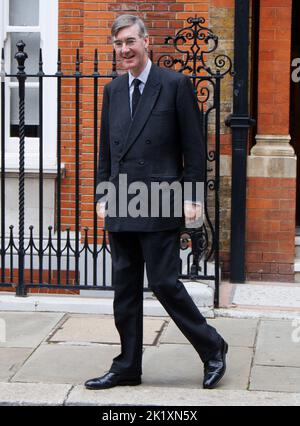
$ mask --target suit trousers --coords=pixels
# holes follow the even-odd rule
[[[113,269],[112,283],[115,291],[113,304],[114,310],[115,325],[120,335],[121,347],[121,352],[113,361],[110,371],[136,376],[142,374],[143,326],[143,281],[145,264],[149,287],[175,323],[181,331],[194,347],[203,362],[207,361],[220,347],[222,339],[215,329],[207,324],[206,320],[199,311],[182,283],[178,278],[180,263],[180,229],[174,229],[165,231],[151,232],[109,232],[109,236]]]

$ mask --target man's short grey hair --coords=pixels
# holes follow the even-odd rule
[[[148,33],[146,26],[142,19],[134,15],[126,14],[117,17],[112,26],[111,33],[112,37],[116,37],[118,32],[122,29],[133,25],[137,24],[139,28],[139,36],[141,37],[145,37],[149,34]]]

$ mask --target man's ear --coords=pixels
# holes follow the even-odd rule
[[[145,49],[148,49],[149,45],[149,36],[148,35],[144,37],[145,47]]]

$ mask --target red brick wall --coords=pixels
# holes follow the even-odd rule
[[[91,73],[93,69],[94,50],[98,48],[99,58],[99,72],[104,75],[108,75],[111,71],[112,59],[112,49],[110,37],[110,28],[113,21],[120,14],[127,13],[139,15],[145,21],[150,33],[150,43],[154,53],[154,61],[163,53],[174,52],[169,46],[163,46],[165,36],[174,35],[176,31],[184,25],[184,20],[190,16],[200,15],[208,18],[208,2],[191,0],[187,2],[178,0],[132,2],[126,1],[91,0],[77,0],[73,1],[61,1],[59,12],[59,46],[62,50],[63,69],[69,72],[74,70],[75,52],[76,48],[80,48],[80,54],[84,61],[81,70],[85,73]],[[81,116],[81,138],[80,147],[81,151],[80,162],[81,190],[80,206],[81,210],[81,228],[87,225],[92,233],[93,225],[93,139],[93,82],[89,80],[82,80],[81,105],[84,105]],[[63,226],[74,225],[75,203],[74,180],[75,176],[74,167],[75,149],[74,112],[74,81],[64,83],[63,93],[63,125],[62,129],[63,145],[63,154],[62,161],[66,162],[67,174],[63,182],[62,200],[63,206]],[[100,120],[103,85],[110,80],[101,80],[99,90],[99,118]],[[102,222],[97,225],[102,226]]]
[[[69,73],[75,71],[75,49],[80,48],[80,57],[85,61],[81,67],[82,73],[91,73],[93,69],[94,49],[98,48],[99,58],[99,72],[105,76],[111,72],[112,50],[110,35],[110,28],[113,21],[118,15],[125,13],[137,14],[146,21],[150,34],[150,42],[154,51],[154,62],[162,53],[173,52],[172,48],[162,45],[166,35],[174,35],[177,30],[185,25],[185,21],[188,17],[197,15],[206,18],[206,23],[220,38],[220,45],[226,53],[232,48],[233,34],[233,17],[234,0],[180,0],[144,1],[88,0],[59,0],[59,46],[62,52],[62,70]],[[293,281],[296,180],[292,179],[250,177],[247,183],[247,213],[246,266],[247,278],[252,280]],[[289,135],[291,13],[292,9],[292,0],[260,0],[259,60],[258,105],[258,135]],[[93,80],[83,80],[81,91],[80,150],[80,174],[81,178],[80,201],[80,231],[86,226],[93,232],[93,145],[94,141],[93,126]],[[66,176],[62,182],[62,218],[63,230],[70,224],[74,230],[75,200],[75,93],[73,80],[64,80],[62,94],[62,160],[66,165]],[[221,184],[221,259],[226,277],[229,269],[230,177],[225,177]],[[221,147],[221,154],[231,155],[231,131],[222,130]],[[224,80],[225,89],[222,100],[225,104],[231,101],[231,85]],[[109,80],[101,80],[99,90],[99,119],[100,121],[103,84]],[[223,120],[230,111],[222,111]],[[37,282],[38,278],[35,270],[33,279]],[[29,279],[27,270],[25,280]],[[14,280],[18,279],[15,271]],[[103,225],[98,222],[99,229]]]
[[[278,281],[294,281],[293,271],[295,246],[295,233],[296,179],[262,178],[248,178],[247,219],[247,275],[248,279]],[[258,135],[289,135],[290,96],[291,22],[292,1],[288,0],[283,3],[277,0],[260,0],[259,64],[258,111]]]
[[[69,73],[75,71],[75,52],[78,47],[84,63],[81,67],[82,73],[90,73],[93,69],[94,48],[99,51],[99,73],[106,75],[111,72],[112,50],[110,38],[110,28],[113,21],[119,14],[128,13],[137,14],[145,20],[150,32],[150,41],[154,51],[154,61],[163,53],[173,51],[169,46],[162,46],[165,35],[174,35],[177,30],[185,25],[186,18],[196,15],[205,17],[207,26],[212,26],[214,31],[220,36],[220,43],[222,47],[222,35],[225,40],[224,49],[232,48],[233,28],[232,14],[235,0],[165,0],[161,1],[71,0],[59,0],[59,46],[62,51],[62,70]],[[255,280],[271,280],[282,281],[293,280],[295,217],[295,179],[248,178],[247,197],[247,237],[246,256],[247,278]],[[289,131],[289,109],[291,13],[292,0],[261,0],[260,5],[258,126],[258,134],[288,135]],[[81,215],[80,228],[88,226],[92,232],[93,224],[93,130],[93,93],[91,80],[83,80],[81,92],[80,150],[81,195],[80,202]],[[75,126],[75,97],[74,81],[69,80],[63,82],[62,125],[62,160],[66,165],[66,176],[62,184],[62,216],[63,229],[70,224],[74,230],[75,194]],[[225,273],[228,273],[229,261],[229,239],[230,229],[228,228],[230,208],[226,204],[230,199],[229,176],[226,185],[222,201],[221,224],[221,257]],[[231,133],[224,131],[221,141],[221,153],[231,155]],[[107,81],[101,80],[99,91],[99,118],[100,120],[103,85]],[[231,99],[231,87],[226,86],[224,103]]]
[[[110,26],[117,15],[124,13],[137,14],[143,18],[148,26],[154,51],[154,61],[163,52],[170,51],[169,47],[159,46],[166,35],[172,35],[183,26],[186,18],[193,15],[204,16],[210,27],[210,12],[219,8],[233,10],[234,0],[145,1],[141,2],[96,0],[60,1],[59,24],[59,44],[63,52],[62,56],[64,69],[70,68],[74,61],[74,51],[78,46],[85,62],[82,70],[87,73],[92,70],[93,53],[96,47],[99,52],[99,71],[103,74],[108,74],[111,69],[112,50],[110,40]],[[265,196],[268,179],[264,180],[252,178],[248,180],[248,189],[247,266],[248,278],[259,279],[276,279],[281,276],[292,279],[291,265],[293,261],[294,229],[293,219],[295,198],[293,197],[295,181],[274,180],[279,186],[280,198],[271,199]],[[261,6],[259,104],[258,134],[288,134],[289,112],[289,74],[290,70],[288,45],[290,36],[290,24],[291,0],[284,4],[276,0],[261,0]],[[93,168],[93,101],[91,81],[84,80],[81,102],[84,106],[81,119],[81,156],[80,160],[81,174],[81,227],[88,226],[92,232],[93,190],[92,172]],[[74,224],[74,139],[74,84],[64,92],[63,129],[63,159],[67,164],[67,176],[63,184],[63,225]],[[286,230],[283,216],[277,225],[278,240],[273,245],[274,237],[272,232],[275,219],[269,217],[270,209],[275,211],[275,215],[284,216],[288,204],[289,226]],[[231,154],[231,134],[225,133],[222,138],[221,150],[222,154]],[[228,267],[228,240],[223,244],[222,259]],[[101,111],[102,85],[99,89],[99,118]],[[286,199],[286,191],[285,185],[289,186],[290,198]],[[264,220],[259,220],[262,215],[266,216]],[[265,232],[262,225],[266,226]]]
[[[290,49],[291,39],[291,24],[292,0],[287,0],[284,2],[277,0],[261,0],[260,14],[259,69],[259,79],[258,122],[258,134],[270,134],[285,135],[289,134],[290,72],[290,65],[291,53]]]
[[[117,16],[124,13],[138,14],[145,21],[150,33],[150,42],[153,47],[154,55],[154,62],[163,53],[173,53],[174,49],[163,45],[166,36],[175,34],[177,30],[185,25],[185,19],[196,14],[208,18],[208,2],[191,0],[187,1],[179,0],[152,1],[146,0],[141,2],[98,0],[59,0],[59,47],[61,51],[61,62],[62,72],[69,75],[75,72],[76,49],[79,49],[81,62],[80,70],[84,75],[93,73],[94,50],[98,49],[99,69],[100,74],[107,75],[111,73],[112,63],[112,48],[110,36],[110,30],[112,23]],[[80,93],[80,229],[82,233],[84,227],[89,227],[89,237],[93,232],[93,202],[94,196],[93,177],[94,139],[93,118],[94,114],[93,81],[89,79],[82,79]],[[61,196],[62,208],[62,232],[69,226],[74,232],[75,217],[75,79],[62,79],[62,86],[61,161],[66,165],[66,176],[62,180]],[[99,82],[98,140],[99,136],[103,85],[111,79],[100,79]],[[33,284],[38,282],[38,271],[33,271]],[[25,271],[25,282],[31,282],[29,271]],[[51,273],[52,284],[56,282],[56,270]],[[48,271],[43,273],[43,281],[48,282]],[[60,290],[42,289],[43,292],[60,292]],[[18,281],[18,272],[14,270],[14,282]],[[69,284],[74,283],[74,277],[71,271]],[[61,281],[65,282],[65,274],[62,270]],[[104,225],[98,220],[98,228]],[[33,289],[29,292],[39,292],[39,289]],[[61,290],[68,294],[69,290]]]
[[[248,178],[247,205],[247,244],[246,248],[247,278],[253,280],[280,281],[294,281],[293,269],[295,244],[294,240],[295,232],[295,179],[258,178]]]
[[[74,79],[70,80],[64,79],[62,85],[62,162],[66,164],[66,178],[62,180],[62,224],[66,226],[73,226],[75,222],[74,216],[75,208],[75,111],[75,98]],[[84,21],[83,0],[59,1],[59,47],[61,51],[62,71],[69,74],[75,72],[76,48],[82,50],[83,44],[83,31]]]

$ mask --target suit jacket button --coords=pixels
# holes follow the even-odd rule
[[[146,163],[142,160],[140,160],[139,163],[139,165],[144,165]]]
[[[119,141],[117,140],[113,142],[117,145],[119,145]]]
[[[151,140],[146,140],[146,144],[151,144]]]

